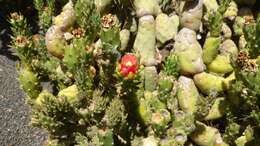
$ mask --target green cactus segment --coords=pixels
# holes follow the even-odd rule
[[[63,57],[64,53],[64,46],[66,45],[66,41],[64,37],[63,36],[63,31],[58,26],[54,25],[55,26],[51,26],[46,33],[45,38],[46,46],[50,54],[51,54],[56,57],[61,59]]]
[[[120,50],[126,50],[127,47],[130,39],[130,31],[126,29],[124,29],[120,31],[120,39],[121,45]]]
[[[124,126],[125,123],[126,125],[126,120],[127,116],[125,109],[125,107],[121,99],[117,98],[114,98],[111,102],[109,106],[107,107],[104,119],[105,122],[107,123],[108,127],[113,128],[118,127],[120,128]]]
[[[218,55],[208,66],[208,70],[211,72],[212,72],[220,74],[224,74],[229,73],[233,71],[233,66],[232,68],[230,57],[222,55]]]
[[[170,16],[170,17],[163,13],[160,13],[156,18],[156,37],[158,41],[162,44],[163,44],[168,41],[174,38],[177,33],[179,25],[179,17],[176,15],[174,15]]]
[[[77,132],[78,133],[74,134],[75,136],[75,138],[76,144],[73,145],[77,146],[84,146],[88,145],[103,146],[112,146],[114,145],[113,132],[111,129],[101,128],[95,127],[97,126],[93,126],[87,129],[90,130],[86,133],[88,133],[88,135],[87,137]]]
[[[181,74],[186,75],[195,74],[203,71],[205,67],[202,60],[201,55],[194,49],[195,50],[190,50],[183,52],[178,53],[177,56],[178,54],[179,65],[181,70]],[[192,56],[189,54],[193,54]]]
[[[197,124],[196,130],[190,135],[190,137],[194,142],[196,144],[200,146],[216,146],[214,145],[219,144],[221,146],[226,146],[226,145],[223,141],[219,132],[218,129],[208,126],[200,122],[196,122]]]
[[[189,113],[194,113],[196,112],[198,107],[197,106],[198,101],[200,96],[198,91],[192,79],[189,78],[184,76],[180,76],[178,80],[178,90],[177,94],[179,105],[184,112]]]
[[[166,100],[171,97],[168,97],[172,95],[171,92],[173,89],[173,83],[174,79],[172,77],[164,75],[161,72],[159,76],[158,86],[159,96],[160,100],[164,101],[168,101]]]
[[[73,104],[79,102],[79,98],[78,97],[79,93],[78,89],[76,85],[71,85],[73,86],[70,86],[62,90],[58,93],[58,97],[63,97],[67,99],[70,104]]]
[[[218,49],[220,45],[221,41],[222,40],[218,37],[208,37],[205,42],[203,48],[203,61],[205,64],[209,64],[214,60],[218,53]]]
[[[179,64],[178,57],[176,54],[171,52],[169,56],[166,59],[164,63],[163,70],[162,72],[168,76],[170,76],[176,78],[179,76],[180,70]]]
[[[144,70],[144,87],[146,91],[154,91],[157,87],[158,78],[158,74],[156,68],[153,66],[149,67],[145,67]]]
[[[54,25],[58,26],[63,29],[65,30],[72,26],[75,22],[76,18],[74,10],[72,1],[70,0],[69,1],[63,8],[62,11],[59,15],[54,18]]]
[[[224,78],[211,74],[205,72],[201,72],[203,73],[196,74],[193,79],[195,84],[200,90],[203,93],[207,95],[212,95],[212,93],[218,93],[216,94],[223,92],[225,89],[224,82]]]
[[[245,23],[245,19],[242,18],[244,17],[239,16],[238,15],[235,19],[233,26],[234,34],[238,36],[241,36],[243,33],[243,28]]]
[[[229,40],[225,40],[221,45],[219,48],[219,51],[221,55],[223,55],[231,57],[231,59],[236,60],[238,53],[238,49],[236,45],[232,40],[228,39]]]
[[[171,120],[171,115],[169,111],[165,108],[166,109],[161,109],[153,113],[152,112],[151,123],[152,125],[155,131],[155,132],[159,133],[163,133],[163,132],[166,128],[168,124]]]
[[[167,136],[166,138],[161,140],[161,144],[166,145],[164,146],[180,145],[184,145],[188,140],[188,135],[195,130],[194,117],[192,114],[188,114],[181,111],[175,111],[173,118],[172,126],[167,129],[166,134],[167,132]]]
[[[248,141],[247,140],[245,136],[240,136],[242,137],[237,138],[235,142],[236,144],[236,146],[245,146]]]
[[[252,127],[248,126],[243,133],[243,135],[239,137],[235,140],[236,146],[246,146],[248,142],[252,141],[254,139],[253,134],[254,136],[254,132]],[[259,145],[258,141],[256,141],[252,143],[252,146],[257,146],[258,143]]]
[[[75,70],[78,64],[78,59],[79,55],[78,57],[79,53],[78,48],[73,48],[75,47],[68,46],[65,50],[63,61],[66,66],[66,68],[67,66],[69,70]]]
[[[175,137],[176,136],[180,134],[184,136],[186,135],[186,136],[191,134],[196,128],[195,122],[195,118],[193,114],[189,113],[185,113],[182,111],[176,111],[173,118],[174,118],[172,122],[173,127],[168,131],[168,135],[171,135]]]
[[[229,90],[232,84],[232,82],[236,80],[236,77],[235,72],[232,72],[229,76],[225,78],[224,83],[226,89]]]
[[[224,97],[220,97],[216,99],[213,104],[210,110],[209,111],[208,115],[205,118],[204,116],[204,120],[213,120],[223,117],[226,112],[227,102]]]
[[[156,54],[155,45],[155,22],[153,16],[149,15],[148,16],[144,16],[139,19],[138,33],[137,34],[136,39],[134,43],[134,48],[140,58],[140,64],[147,66],[151,66],[156,65],[155,52]]]
[[[29,98],[33,99],[37,98],[37,97],[41,91],[41,88],[40,83],[38,79],[36,74],[31,71],[31,70],[27,68],[24,68],[20,70],[19,81],[21,85],[21,87],[25,92]]]
[[[173,87],[173,80],[172,82],[171,78],[160,78],[160,79],[158,83],[159,89],[160,91],[171,92],[171,91]]]
[[[120,38],[120,33],[119,26],[114,26],[114,27],[106,29],[107,28],[103,28],[101,34],[100,38],[102,43],[103,48],[104,50],[109,52],[110,51],[114,52],[112,53],[116,53],[118,52],[117,50],[120,46],[121,45]]]
[[[235,18],[235,20],[233,26],[234,34],[237,36],[242,36],[244,34],[243,30],[245,26],[246,22],[249,19],[254,17],[252,12],[251,9],[245,8],[241,8],[243,9],[240,9],[238,13],[240,14]]]
[[[144,123],[144,124],[149,125],[151,124],[155,129],[153,129],[159,131],[162,129],[166,128],[166,125],[170,122],[171,118],[170,113],[167,111],[166,106],[166,105],[157,98],[158,94],[157,92],[153,92],[145,91],[144,96],[144,98],[142,98],[139,100],[139,104],[138,111],[141,118]]]
[[[47,90],[43,90],[38,96],[35,101],[35,105],[38,106],[40,106],[41,107],[43,103],[46,98],[52,98],[52,99],[56,97],[48,91]]]
[[[142,17],[146,15],[153,15],[155,16],[159,14],[160,12],[161,14],[161,10],[159,5],[157,1],[155,0],[134,0],[134,8],[135,6],[136,13],[138,17]]]
[[[199,73],[205,70],[205,66],[202,59],[202,49],[199,43],[196,39],[196,34],[194,31],[187,28],[183,28],[177,35],[175,41],[176,41],[174,45],[176,55],[178,56],[179,66],[182,74],[187,75]]]
[[[181,26],[184,27],[191,29],[195,31],[197,31],[199,30],[202,23],[201,18],[202,20],[203,12],[203,0],[200,0],[196,1],[186,1],[187,6],[188,5],[192,5],[189,7],[184,7],[184,11],[181,15],[180,22],[181,22]]]

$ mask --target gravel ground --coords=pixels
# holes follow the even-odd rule
[[[0,41],[0,146],[38,146],[43,145],[44,140],[46,139],[46,134],[40,129],[32,127],[29,123],[30,121],[30,111],[29,106],[25,103],[24,94],[19,87],[19,83],[17,80],[17,73],[15,67],[16,61],[18,59],[11,55],[11,54],[7,49],[3,49],[6,44],[2,44],[1,38]]]

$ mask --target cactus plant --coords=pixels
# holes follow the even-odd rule
[[[130,145],[137,146],[186,146],[218,146],[259,144],[259,135],[260,111],[259,107],[260,79],[259,63],[260,29],[260,19],[255,0],[229,0],[121,0],[66,0],[62,2],[47,0],[34,0],[34,6],[37,11],[37,20],[27,21],[28,17],[24,16],[19,13],[12,13],[9,21],[13,32],[11,44],[20,60],[17,66],[21,88],[26,92],[26,98],[32,109],[32,118],[31,123],[35,126],[46,129],[49,135],[46,145],[84,145],[111,146],[115,145],[126,146]],[[53,90],[41,86],[43,82],[49,82]],[[36,30],[32,22],[37,22]]]

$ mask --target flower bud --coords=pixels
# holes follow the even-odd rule
[[[132,54],[128,54],[124,55],[121,59],[121,60],[119,64],[119,71],[120,75],[127,79],[132,79],[137,72],[138,70],[138,61],[136,56]]]

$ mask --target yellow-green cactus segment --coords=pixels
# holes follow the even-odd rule
[[[222,40],[218,37],[208,37],[205,42],[203,48],[203,61],[205,64],[209,64],[214,60],[218,53],[218,49],[220,45],[221,41]]]
[[[184,112],[189,113],[195,113],[197,110],[197,104],[200,96],[198,91],[192,79],[189,78],[184,76],[180,76],[178,80],[178,88],[177,92],[178,102],[180,107]]]
[[[204,72],[194,75],[194,79],[195,85],[199,88],[201,92],[207,95],[211,95],[213,93],[219,93],[224,91],[225,89],[224,82],[224,78],[222,77],[211,74]]]
[[[202,23],[201,18],[202,20],[203,12],[203,0],[199,0],[197,1],[189,1],[191,2],[186,1],[186,3],[191,3],[192,6],[188,7],[184,7],[184,10],[182,14],[181,13],[180,23],[181,21],[181,26],[191,29],[195,31],[198,31]]]
[[[189,50],[177,53],[179,64],[181,71],[181,73],[185,75],[194,74],[198,73],[203,71],[205,67],[203,63],[202,56],[201,58],[201,53],[199,52],[194,48],[190,49]]]
[[[54,25],[58,26],[64,29],[67,29],[73,25],[76,19],[75,13],[74,10],[72,1],[70,0],[63,8],[61,13],[57,16],[54,19]]]
[[[224,117],[226,107],[227,105],[227,103],[224,97],[220,97],[216,99],[211,108],[209,111],[208,115],[205,118],[204,116],[204,120],[214,120],[222,117],[223,115]]]
[[[55,96],[46,90],[43,90],[36,99],[35,101],[35,105],[37,106],[41,106],[45,99],[46,98],[55,98]]]
[[[236,45],[231,39],[228,39],[224,41],[219,48],[220,54],[227,56],[230,56],[232,60],[233,59],[237,59],[236,58],[238,54],[238,49]]]
[[[247,145],[247,142],[249,142],[253,140],[254,138],[254,131],[252,127],[251,126],[247,126],[244,132],[243,131],[243,135],[236,139],[235,142],[237,146],[243,146]],[[255,146],[257,146],[255,145],[259,143],[255,143],[251,145]]]
[[[27,95],[28,96],[33,99],[37,98],[37,97],[41,91],[40,83],[38,79],[36,74],[32,72],[29,68],[25,68],[21,69],[19,77],[19,81],[21,85],[21,87],[25,92]]]
[[[229,18],[231,20],[235,19],[235,18],[238,14],[238,7],[236,3],[237,2],[231,1],[229,5],[229,6],[224,14],[225,19],[226,18]]]
[[[151,118],[158,118],[154,116],[157,115],[154,113],[159,112],[160,114],[160,110],[166,109],[166,105],[157,98],[158,94],[159,93],[155,92],[145,91],[144,96],[144,98],[141,98],[139,101],[138,114],[139,112],[140,117],[146,125],[147,124],[151,124],[153,121],[153,124],[159,124],[155,122],[158,120],[156,119],[151,120],[153,119]],[[158,122],[159,120],[161,121],[159,123],[160,125],[162,121],[164,124],[164,120],[161,120],[159,118]],[[162,118],[164,118],[163,116]]]
[[[63,36],[63,32],[60,27],[59,27],[55,25],[54,25],[50,27],[46,33],[45,38],[46,46],[50,54],[51,54],[56,57],[61,59],[62,57],[63,59],[64,51],[64,47],[66,44],[66,42]]]
[[[134,5],[136,12],[137,16],[140,17],[147,15],[153,15],[155,16],[159,14],[160,12],[161,14],[161,10],[159,5],[157,1],[158,0],[134,0]]]
[[[242,136],[240,137],[235,140],[236,146],[245,146],[245,145],[248,141],[247,142],[246,136]]]
[[[159,140],[153,136],[149,136],[149,137],[143,139],[142,142],[142,146],[158,146],[159,144]]]
[[[130,31],[126,29],[124,29],[120,31],[120,40],[121,44],[120,42],[121,46],[120,50],[125,50],[127,48],[130,37]]]
[[[235,72],[232,72],[229,76],[224,79],[224,85],[226,90],[229,90],[231,86],[231,83],[236,79]]]
[[[225,74],[233,71],[233,68],[231,64],[230,58],[229,56],[219,55],[208,65],[208,69],[211,73],[212,72],[220,74]]]
[[[175,42],[174,46],[176,55],[178,56],[179,66],[182,74],[187,75],[199,73],[205,70],[205,66],[202,59],[202,49],[199,43],[196,39],[196,32],[192,30],[187,28],[182,28],[176,36],[175,38]]]
[[[158,41],[162,44],[163,44],[167,41],[174,39],[175,35],[177,34],[179,23],[179,17],[177,15],[173,15],[169,17],[167,14],[161,13],[156,18],[156,37]]]
[[[156,61],[155,56],[156,52],[155,45],[156,42],[155,37],[155,22],[153,16],[149,15],[148,16],[144,16],[139,19],[138,31],[135,42],[134,43],[134,48],[140,58],[140,64],[147,66],[152,66],[156,65]]]
[[[78,89],[76,85],[71,85],[73,86],[70,86],[62,90],[58,93],[58,97],[65,97],[68,101],[69,103],[73,104],[79,101],[78,95],[79,93]]]
[[[145,67],[144,70],[144,87],[146,91],[152,91],[156,90],[157,87],[158,77],[157,71],[155,66],[151,66],[149,67]]]
[[[204,0],[203,3],[207,11],[208,12],[213,11],[217,11],[217,10],[219,6],[217,0]]]
[[[196,144],[200,146],[215,146],[215,145],[217,141],[221,141],[220,146],[224,146],[227,145],[223,142],[219,132],[218,129],[208,126],[200,122],[196,122],[197,124],[196,130],[190,135],[190,137],[194,142]]]

